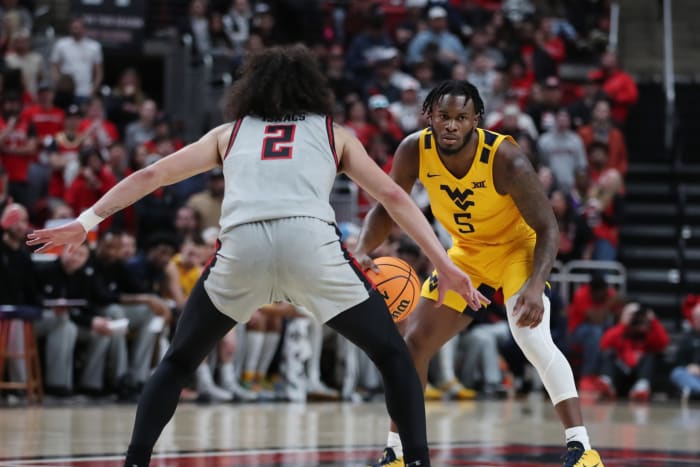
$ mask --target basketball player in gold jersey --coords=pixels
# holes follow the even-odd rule
[[[511,333],[524,353],[537,370],[565,428],[567,451],[563,466],[568,467],[604,467],[599,454],[591,448],[587,432],[583,424],[579,401],[570,365],[552,341],[549,325],[549,300],[545,292],[547,279],[558,250],[559,234],[555,218],[532,165],[511,137],[476,128],[483,113],[483,103],[476,88],[467,81],[445,81],[429,93],[423,105],[430,127],[405,137],[396,152],[390,176],[409,193],[417,178],[425,186],[433,214],[451,235],[453,243],[448,253],[453,262],[471,277],[472,282],[483,292],[503,288]],[[403,332],[421,380],[425,387],[429,362],[443,344],[469,325],[478,310],[471,309],[461,296],[448,292],[442,307],[434,308],[439,277],[434,272],[423,285],[420,302],[407,320]],[[384,207],[379,203],[368,213],[355,253],[356,259],[366,268],[374,266],[368,255],[386,238],[392,226],[392,221]],[[403,466],[401,442],[392,423],[386,450],[375,466]]]

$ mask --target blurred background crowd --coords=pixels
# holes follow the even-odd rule
[[[40,344],[44,388],[58,398],[78,394],[134,401],[150,371],[165,350],[180,309],[215,247],[224,181],[219,169],[160,189],[102,223],[84,247],[37,256],[23,246],[26,232],[72,219],[124,177],[193,141],[204,129],[224,121],[220,97],[249,53],[271,45],[303,42],[313,50],[326,73],[335,98],[334,119],[356,135],[379,166],[389,172],[394,151],[403,137],[427,125],[421,104],[428,91],[443,79],[464,79],[476,84],[486,105],[481,127],[512,135],[531,160],[550,199],[561,232],[560,267],[576,260],[619,261],[620,229],[624,223],[629,144],[628,117],[639,99],[638,87],[609,44],[611,20],[610,1],[502,0],[326,0],[304,1],[205,0],[149,2],[146,32],[177,50],[185,72],[172,65],[153,71],[139,54],[115,53],[88,17],[75,14],[47,24],[46,2],[59,9],[64,2],[0,1],[0,238],[0,310],[40,309],[33,327]],[[572,360],[581,391],[603,398],[629,397],[646,402],[655,395],[688,398],[700,395],[700,301],[689,295],[671,329],[658,318],[652,306],[620,291],[619,283],[598,269],[565,290],[555,281],[552,328],[557,342]],[[262,305],[249,323],[232,333],[200,368],[183,398],[214,400],[303,400],[308,397],[362,400],[382,394],[381,378],[354,348],[308,318],[304,310],[282,303]],[[502,303],[495,300],[490,313],[443,348],[433,365],[426,398],[510,397],[542,388],[509,334]],[[363,218],[375,200],[340,176],[333,199],[345,241],[351,249]],[[397,229],[375,254],[403,257],[424,277],[432,268],[417,247]],[[202,75],[218,89],[202,110],[184,118],[182,110]],[[18,360],[0,368],[0,379],[26,379],[25,366]],[[424,191],[418,183],[411,194],[432,221]],[[8,346],[16,348],[26,345],[17,325],[11,328]],[[434,225],[448,247],[449,241],[439,225]],[[152,75],[163,75],[163,86]]]

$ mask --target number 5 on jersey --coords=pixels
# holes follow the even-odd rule
[[[261,159],[265,160],[292,159],[293,145],[296,125],[267,125],[265,128],[265,138],[263,139]]]

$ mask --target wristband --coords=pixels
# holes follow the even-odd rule
[[[79,217],[76,220],[82,225],[87,233],[100,223],[104,218],[96,214],[92,207],[81,213]]]

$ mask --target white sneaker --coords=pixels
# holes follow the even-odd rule
[[[216,385],[213,380],[211,373],[207,365],[205,364],[199,366],[196,371],[197,383],[197,391],[200,395],[209,399],[213,402],[225,402],[233,400],[233,394],[230,392]]]
[[[307,388],[307,393],[308,397],[313,398],[317,398],[339,400],[340,398],[340,393],[336,390],[330,388],[320,381],[316,381],[314,382],[310,382]]]

